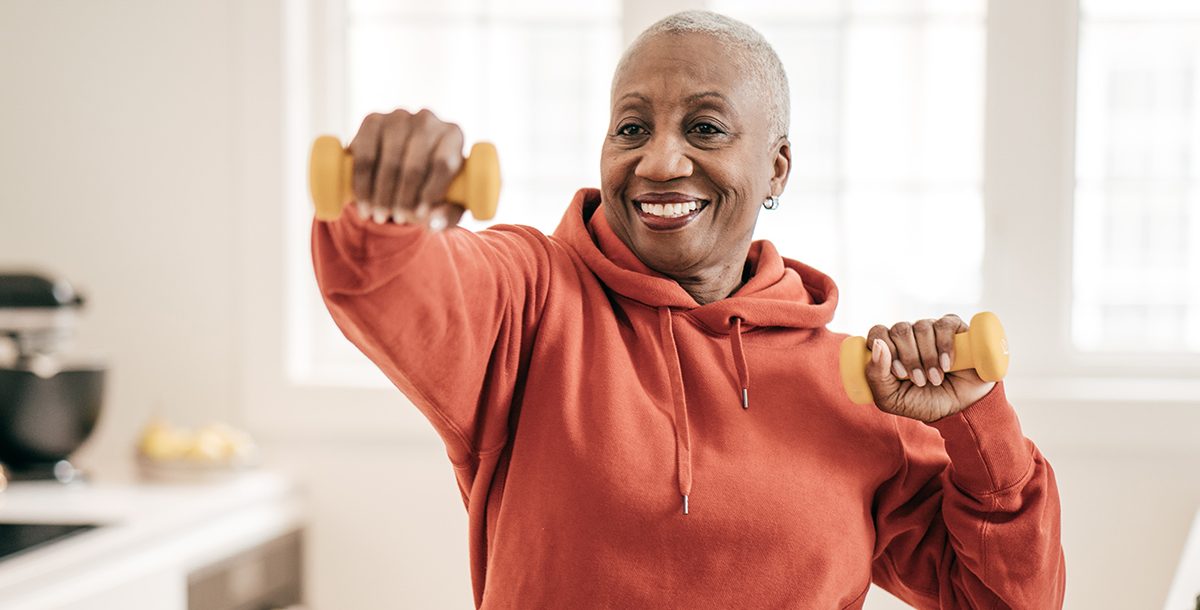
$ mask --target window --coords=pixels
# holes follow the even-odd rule
[[[1200,5],[1191,0],[1082,0],[1080,22],[1075,209],[1074,288],[1072,337],[1076,348],[1088,351],[1146,352],[1200,352],[1200,76]]]
[[[791,81],[793,172],[780,209],[762,213],[755,237],[772,240],[784,254],[832,275],[843,295],[832,328],[861,335],[875,324],[990,308],[1001,314],[1016,352],[1012,371],[1057,387],[1055,379],[1105,375],[1180,377],[1193,374],[1200,352],[1200,37],[1200,6],[1183,0],[1061,0],[1019,5],[978,0],[810,0],[788,4],[763,0],[697,0],[693,4],[729,14],[759,28],[781,55]],[[312,85],[288,99],[310,116],[296,123],[300,150],[314,133],[334,132],[348,139],[368,112],[425,106],[462,125],[468,141],[493,140],[500,149],[505,182],[497,222],[516,222],[552,232],[576,187],[598,185],[598,155],[607,121],[609,78],[624,43],[652,21],[689,3],[624,0],[557,2],[546,0],[455,0],[433,4],[407,0],[310,0],[314,10],[298,44],[310,55],[300,69]],[[303,190],[295,187],[289,205],[288,379],[304,384],[380,387],[388,382],[335,329],[314,288],[306,254],[310,208]],[[434,55],[438,62],[404,60]]]
[[[791,10],[767,3],[713,2],[710,7],[751,23],[769,38],[787,67],[792,91],[793,172],[780,209],[762,214],[755,238],[774,241],[782,253],[828,272],[838,282],[843,297],[833,326],[861,334],[880,320],[975,310],[979,296],[983,234],[981,175],[984,20],[982,2],[949,2],[923,7],[904,2],[812,2]],[[468,141],[493,140],[500,150],[505,183],[496,221],[528,224],[550,233],[577,187],[598,185],[599,152],[608,119],[608,87],[624,38],[622,3],[476,0],[432,4],[410,0],[331,0],[325,40],[329,49],[323,82],[343,82],[343,92],[313,89],[325,102],[326,123],[348,138],[368,112],[424,107],[462,125]],[[382,385],[386,382],[340,334],[310,289],[297,294],[289,353],[292,379],[318,383]],[[439,58],[438,62],[404,60],[414,56]],[[467,220],[465,227],[476,231],[486,224]],[[307,286],[312,283],[298,270],[292,274]]]
[[[985,11],[983,0],[934,2],[890,0],[829,0],[793,3],[717,0],[711,8],[747,22],[763,33],[777,50],[787,70],[792,98],[790,139],[792,144],[793,170],[779,210],[762,215],[756,237],[772,240],[784,256],[801,260],[832,275],[842,295],[832,327],[859,335],[881,321],[937,317],[949,312],[972,312],[979,306],[983,250],[982,154]]]

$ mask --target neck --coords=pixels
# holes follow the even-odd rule
[[[675,278],[677,282],[685,291],[689,293],[698,304],[703,305],[723,299],[733,294],[744,284],[750,274],[749,264],[743,260],[730,263],[715,269],[704,276],[681,278]]]

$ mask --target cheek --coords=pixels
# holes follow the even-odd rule
[[[600,162],[600,168],[601,190],[610,193],[622,188],[627,181],[632,172],[627,156],[618,151],[605,146],[602,150]]]

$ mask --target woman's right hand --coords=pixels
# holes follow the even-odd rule
[[[398,109],[386,114],[372,113],[365,118],[349,149],[353,157],[352,188],[360,216],[381,224],[391,220],[397,223],[418,223],[436,231],[457,225],[464,211],[462,207],[445,201],[444,197],[451,182],[463,164],[463,135],[458,125],[442,121],[425,108],[414,114]]]

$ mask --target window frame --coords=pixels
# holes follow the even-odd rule
[[[1076,65],[1080,17],[1077,0],[1007,0],[989,3],[985,26],[983,193],[985,233],[981,303],[1004,320],[1014,352],[1009,395],[1023,417],[1046,429],[1039,442],[1125,447],[1129,407],[1136,407],[1140,417],[1196,413],[1200,355],[1143,355],[1081,352],[1073,347],[1071,336]],[[240,290],[246,296],[241,314],[242,361],[237,375],[248,426],[263,438],[277,437],[392,442],[403,439],[438,442],[421,414],[393,388],[353,388],[295,383],[287,377],[288,339],[286,305],[308,286],[306,278],[293,277],[287,254],[296,239],[309,240],[304,173],[309,134],[335,130],[340,100],[335,87],[318,94],[313,82],[339,82],[342,13],[340,0],[304,0],[272,6],[248,2],[237,7],[240,46],[251,51],[239,69],[241,128],[234,157],[243,207],[238,229]],[[621,21],[625,43],[663,12],[704,7],[706,2],[624,0]],[[1094,417],[1089,435],[1056,430],[1081,416]],[[1181,431],[1162,441],[1146,441],[1147,446],[1192,445],[1191,439]],[[263,32],[277,32],[278,48],[264,49]],[[1054,254],[1048,265],[1044,253]]]

